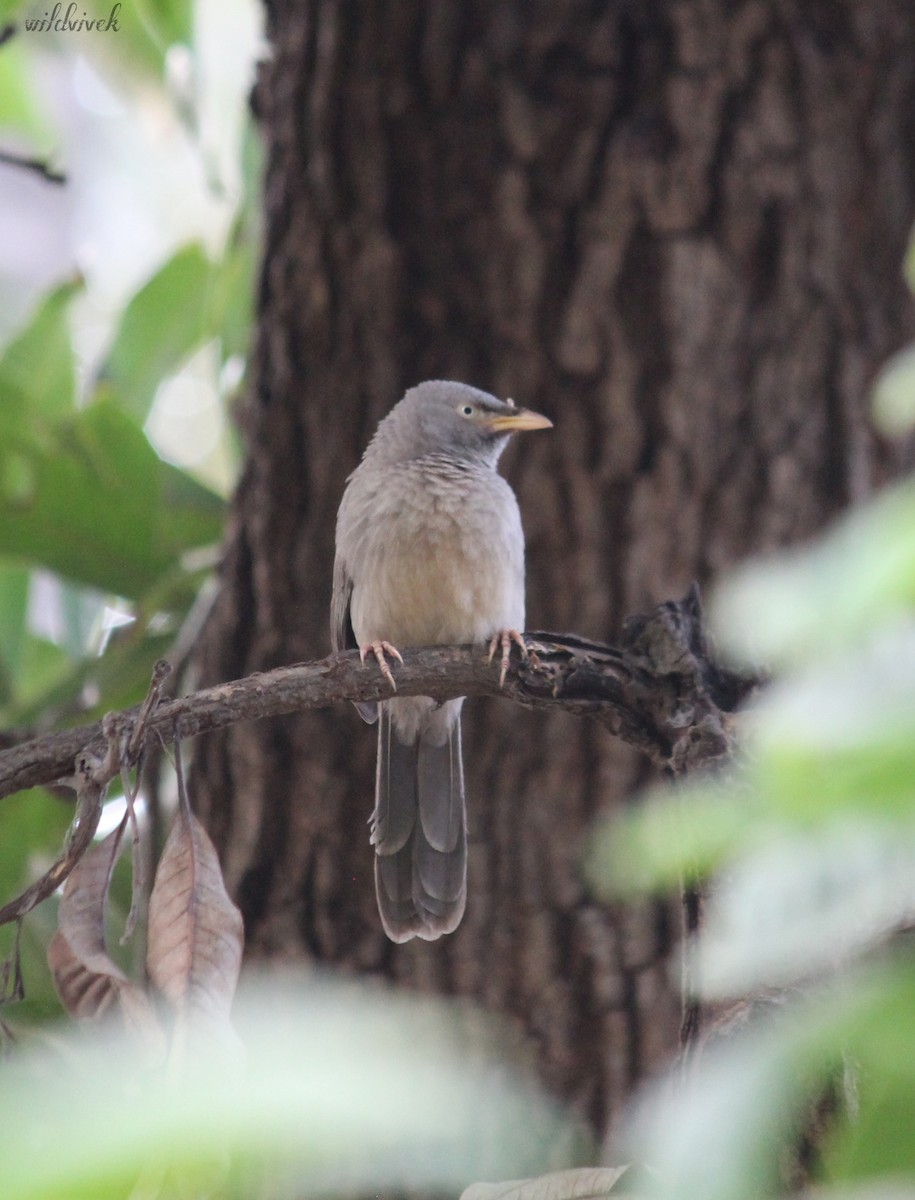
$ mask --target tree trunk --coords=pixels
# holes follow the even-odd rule
[[[197,655],[203,684],[326,653],[334,520],[345,480],[380,418],[410,384],[433,377],[464,380],[550,414],[557,428],[513,448],[506,471],[518,493],[528,540],[528,625],[613,639],[625,614],[645,609],[751,553],[806,538],[897,465],[868,428],[868,390],[878,364],[913,332],[901,266],[915,206],[915,11],[910,0],[597,0],[270,1],[272,54],[254,94],[266,144],[265,247],[251,385],[241,418],[249,456],[233,508],[219,600]],[[609,907],[590,896],[581,876],[582,849],[595,816],[646,779],[645,766],[590,723],[479,700],[464,710],[471,846],[467,913],[459,932],[435,944],[386,942],[376,913],[367,820],[372,807],[374,735],[350,708],[237,728],[198,746],[196,794],[245,917],[250,955],[330,962],[425,990],[466,995],[516,1018],[533,1042],[544,1079],[604,1131],[633,1086],[676,1045],[680,1008],[670,961],[679,919],[670,904]]]

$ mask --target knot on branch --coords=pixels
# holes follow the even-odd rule
[[[574,636],[536,633],[527,636],[533,659],[517,669],[521,689],[531,700],[550,698],[575,711],[594,716],[614,734],[643,750],[661,770],[677,775],[727,756],[732,750],[731,712],[762,682],[758,676],[732,671],[716,660],[706,627],[698,584],[694,584],[681,600],[664,602],[649,613],[628,618],[620,645],[613,647]]]

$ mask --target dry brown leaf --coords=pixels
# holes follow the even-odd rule
[[[199,820],[191,813],[184,790],[179,758],[179,792],[181,803],[158,866],[149,904],[147,968],[154,985],[182,1019],[202,1019],[216,1028],[226,1025],[240,969],[243,944],[243,924],[240,912],[227,895],[216,850]]]
[[[84,1020],[97,1019],[114,1011],[150,1045],[157,1049],[162,1045],[162,1033],[151,1005],[142,988],[128,978],[107,953],[105,930],[108,893],[112,874],[122,845],[123,831],[123,825],[105,839],[88,850],[67,879],[59,910],[59,929],[48,947],[48,961],[58,993],[64,1006],[71,1015]]]
[[[89,970],[73,949],[59,929],[49,944],[47,955],[57,991],[66,1010],[77,1019],[86,1020],[98,1019],[116,1011],[129,1029],[134,1030],[157,1057],[164,1049],[164,1034],[148,998],[140,986],[127,978],[113,962],[110,973]]]
[[[61,933],[69,944],[72,951],[90,972],[123,975],[107,953],[105,930],[109,888],[114,869],[122,849],[124,828],[123,822],[111,834],[88,850],[67,879],[60,904],[58,922]]]
[[[539,1177],[495,1183],[477,1183],[466,1188],[459,1200],[597,1200],[612,1193],[616,1185],[628,1170],[627,1166],[616,1168],[577,1168],[553,1172]]]

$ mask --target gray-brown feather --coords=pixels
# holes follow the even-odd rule
[[[377,898],[384,928],[391,939],[400,943],[416,936],[430,940],[453,931],[461,921],[466,901],[466,826],[459,707],[443,729],[442,710],[436,710],[416,729],[398,729],[396,708],[385,702],[380,709],[375,811],[372,822],[372,839],[376,852],[375,869]]]
[[[331,643],[333,651],[337,653],[347,649],[357,648],[358,644],[351,623],[350,604],[353,587],[352,581],[347,572],[342,558],[338,555],[335,562],[331,608]],[[373,724],[378,718],[377,704],[372,701],[356,701],[355,706],[361,717],[369,724]]]

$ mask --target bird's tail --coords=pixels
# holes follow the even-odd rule
[[[375,874],[379,910],[386,933],[394,942],[404,942],[415,936],[431,941],[456,929],[465,909],[467,850],[465,804],[460,731],[460,700],[417,713],[416,702],[395,700],[380,705],[375,807],[371,839],[376,851]]]

